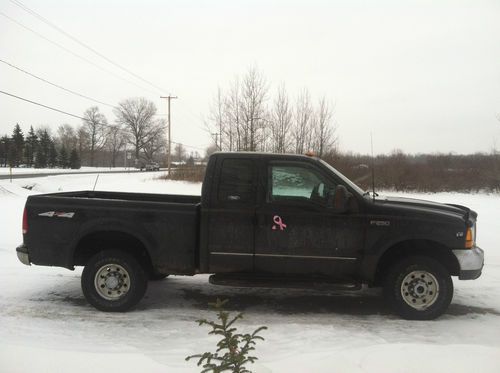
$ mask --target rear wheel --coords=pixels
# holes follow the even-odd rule
[[[395,312],[405,319],[424,320],[429,320],[437,318],[445,312],[451,302],[453,295],[453,283],[450,275],[446,268],[439,262],[433,258],[420,256],[412,256],[404,259],[398,262],[391,267],[385,281],[384,293]]]
[[[139,262],[130,254],[119,251],[112,250],[108,250],[99,253],[93,256],[86,265],[82,273],[81,284],[84,295],[88,302],[101,311],[112,312],[120,312],[127,311],[138,303],[144,295],[147,287],[147,276]]]

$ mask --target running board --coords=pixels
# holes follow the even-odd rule
[[[216,274],[209,277],[209,283],[214,285],[238,287],[278,288],[301,289],[329,290],[333,291],[337,291],[341,290],[346,291],[353,291],[362,289],[362,284],[350,282],[335,282],[330,280],[320,279],[295,278],[291,277],[260,277],[244,274]]]

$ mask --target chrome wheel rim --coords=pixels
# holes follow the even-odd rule
[[[117,264],[106,264],[99,269],[96,273],[94,283],[97,293],[103,298],[107,300],[118,300],[127,294],[130,288],[130,277],[127,271],[121,266]]]
[[[439,284],[436,278],[432,273],[425,271],[412,271],[405,276],[401,284],[401,296],[408,305],[417,310],[424,310],[434,304],[438,297],[439,293]]]

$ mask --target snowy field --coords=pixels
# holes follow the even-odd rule
[[[135,311],[123,314],[108,314],[97,311],[86,303],[80,288],[80,268],[73,272],[65,269],[22,265],[17,259],[14,248],[21,242],[21,218],[26,196],[32,193],[92,189],[96,175],[64,175],[60,176],[0,181],[0,227],[0,372],[101,372],[111,370],[121,372],[198,372],[195,362],[184,362],[185,356],[214,349],[214,338],[207,336],[207,327],[198,327],[194,320],[214,316],[206,304],[218,297],[230,299],[229,309],[245,312],[245,319],[239,323],[242,331],[251,331],[258,326],[266,325],[270,328],[262,333],[266,340],[257,345],[258,363],[248,366],[255,372],[413,372],[417,373],[444,372],[500,372],[500,249],[497,238],[500,231],[500,195],[446,193],[408,196],[444,202],[465,204],[478,212],[478,244],[485,250],[486,262],[482,277],[475,281],[455,281],[455,296],[447,313],[437,320],[429,322],[404,321],[391,314],[374,289],[351,293],[322,293],[306,290],[239,289],[209,285],[206,276],[185,277],[175,276],[156,283],[150,283],[146,296]],[[157,173],[101,175],[96,190],[103,190],[190,194],[200,194],[201,184],[153,180]]]

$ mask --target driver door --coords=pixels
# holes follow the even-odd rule
[[[267,165],[266,196],[265,200],[257,209],[257,224],[255,234],[255,253],[254,266],[256,272],[282,274],[323,275],[331,277],[340,276],[355,259],[350,253],[344,251],[338,244],[339,223],[344,217],[341,212],[334,210],[331,202],[334,197],[336,182],[312,163],[296,161],[274,161]]]

